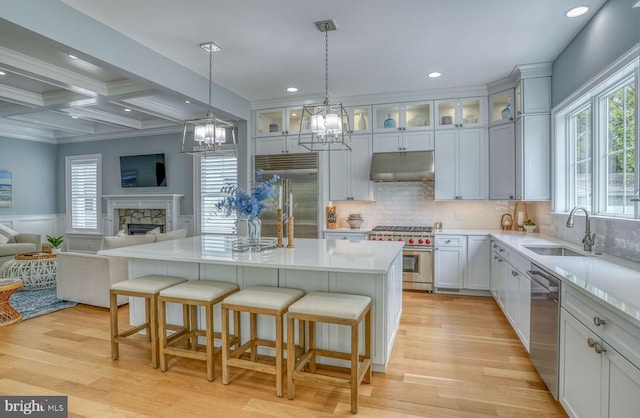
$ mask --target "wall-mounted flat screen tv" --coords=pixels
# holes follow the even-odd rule
[[[124,188],[135,187],[160,187],[167,186],[165,166],[165,156],[162,152],[158,154],[134,155],[120,157],[121,186]]]

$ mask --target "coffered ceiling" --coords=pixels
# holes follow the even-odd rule
[[[568,20],[563,13],[582,2],[578,0],[398,0],[393,2],[378,0],[327,0],[320,2],[293,0],[193,0],[182,2],[167,0],[112,0],[105,2],[78,0],[50,0],[76,15],[80,13],[120,33],[193,72],[198,78],[208,78],[208,54],[198,47],[201,42],[214,41],[224,49],[214,55],[213,78],[216,83],[255,104],[276,100],[303,100],[322,96],[324,87],[324,36],[312,23],[319,20],[335,19],[339,30],[329,33],[330,91],[332,97],[356,97],[360,95],[437,90],[484,85],[508,75],[516,64],[552,61],[607,0],[590,0],[590,13],[580,18]],[[5,20],[0,7],[0,70],[6,74],[0,76],[0,136],[58,142],[131,136],[143,133],[178,131],[184,119],[206,114],[206,93],[194,99],[193,94],[165,87],[84,53],[77,61],[69,56],[75,50]],[[84,25],[78,36],[91,38],[94,34]],[[429,71],[439,71],[444,75],[437,79],[426,78]],[[34,9],[33,13],[44,21],[50,17]],[[293,95],[284,90],[290,85],[300,90]],[[69,18],[60,20],[60,25],[75,23]]]

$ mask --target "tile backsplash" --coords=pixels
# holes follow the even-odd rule
[[[382,182],[372,184],[374,202],[336,202],[337,215],[342,227],[349,227],[345,220],[351,213],[360,213],[364,219],[361,228],[370,228],[380,225],[432,225],[438,221],[442,222],[445,229],[499,229],[501,216],[505,213],[513,214],[514,208],[514,201],[434,201],[434,182],[402,182],[388,183]],[[538,212],[548,212],[548,202],[528,202],[527,207],[530,218],[537,221],[535,217]],[[540,204],[547,209],[539,209]]]
[[[503,213],[510,213],[513,217],[515,201],[434,201],[434,183],[404,182],[395,183],[372,183],[374,202],[335,202],[338,217],[341,227],[349,227],[346,220],[350,213],[360,213],[365,220],[360,228],[370,228],[380,225],[424,225],[431,226],[438,221],[442,222],[444,229],[500,229],[500,220]],[[591,231],[596,234],[595,244],[593,251],[612,255],[636,262],[640,262],[640,223],[636,220],[627,220],[600,218],[591,218]],[[580,246],[585,230],[585,217],[577,213],[573,228],[566,228],[567,214],[551,213],[551,203],[547,202],[526,202],[528,217],[539,225],[536,231]]]

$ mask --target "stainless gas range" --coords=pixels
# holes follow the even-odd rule
[[[433,291],[433,232],[432,227],[422,226],[376,226],[368,235],[369,239],[373,241],[403,241],[405,244],[403,251],[403,289],[414,290]]]

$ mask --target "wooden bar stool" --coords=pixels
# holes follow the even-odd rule
[[[111,346],[112,359],[116,361],[119,357],[119,344],[123,343],[145,347],[151,349],[151,361],[154,368],[158,368],[158,331],[157,308],[157,298],[160,291],[174,285],[187,281],[187,279],[179,277],[158,275],[147,275],[113,284],[110,289]],[[139,325],[130,327],[119,332],[117,295],[130,296],[144,298],[145,302],[145,322]],[[146,339],[142,339],[135,335],[144,329],[146,333]]]
[[[276,395],[282,398],[286,364],[284,360],[284,344],[283,340],[284,328],[283,318],[287,311],[289,306],[304,295],[303,291],[294,289],[264,286],[254,286],[240,291],[226,298],[222,303],[222,368],[223,384],[228,385],[230,381],[230,367],[234,367],[272,374],[276,375]],[[240,339],[240,312],[248,312],[250,317],[250,339],[242,345],[241,339],[231,352],[232,339],[229,330],[229,310],[234,311],[234,320],[235,336]],[[270,315],[275,317],[275,341],[271,340],[259,339],[257,333],[257,315]],[[258,347],[270,347],[275,349],[275,365],[259,361],[257,355]],[[249,359],[240,357],[249,350],[250,352]],[[295,356],[295,343],[292,349]]]
[[[215,356],[222,350],[214,347],[214,338],[221,339],[221,333],[214,333],[214,306],[219,303],[226,297],[238,291],[237,285],[233,283],[205,280],[195,280],[173,286],[160,291],[158,298],[159,328],[158,333],[160,337],[160,368],[163,372],[167,370],[167,354],[182,357],[197,359],[206,361],[207,379],[211,381],[215,380]],[[183,327],[177,329],[174,334],[168,337],[167,330],[175,327],[168,326],[166,319],[166,303],[175,303],[183,305]],[[204,325],[204,331],[198,329],[197,318],[199,305],[205,308]],[[199,344],[197,339],[204,335],[206,342],[204,346]],[[197,351],[203,347],[205,351]]]
[[[323,385],[331,384],[351,390],[351,413],[357,413],[358,405],[358,386],[363,380],[369,384],[372,376],[371,363],[371,298],[366,296],[333,293],[311,292],[291,305],[287,317],[288,329],[287,378],[289,399],[295,399],[295,380]],[[351,327],[351,349],[350,353],[315,348],[315,322],[343,325]],[[346,360],[350,360],[349,378],[316,374],[316,356],[321,356]],[[308,323],[308,349],[296,360],[294,342],[294,322],[297,318],[302,324],[300,332],[304,332],[304,325]],[[365,323],[365,334],[364,355],[359,355],[359,325],[364,317]],[[304,371],[308,363],[309,369]]]

